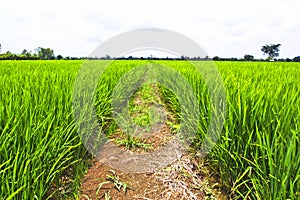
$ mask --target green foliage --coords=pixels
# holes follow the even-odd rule
[[[73,86],[81,61],[24,61],[20,62],[0,61],[0,199],[34,199],[63,198],[77,193],[80,183],[80,178],[87,167],[87,153],[78,135],[73,121],[72,100]],[[299,63],[280,63],[216,62],[225,85],[227,98],[227,107],[225,123],[218,143],[208,156],[207,160],[230,191],[232,198],[239,199],[300,199],[300,151],[299,147],[300,93],[299,83],[300,73]],[[95,108],[102,129],[108,134],[117,128],[111,116],[111,95],[115,86],[120,78],[131,69],[148,61],[117,61],[112,64],[104,74],[99,82],[96,95]],[[210,97],[205,83],[192,66],[183,61],[154,61],[167,65],[181,73],[188,80],[195,92],[198,99],[200,114],[200,120],[194,148],[198,148],[209,126],[210,115],[213,109],[210,102]],[[165,103],[176,113],[180,113],[181,107],[174,93],[160,85]],[[125,143],[130,146],[139,145],[139,141],[129,137]],[[70,181],[67,185],[62,181],[60,177],[68,177]],[[175,123],[172,127],[175,133],[181,127]],[[180,114],[174,116],[180,121]],[[124,187],[117,184],[120,189]]]
[[[61,198],[66,195],[71,195],[78,190],[80,178],[86,169],[87,162],[85,162],[87,153],[80,140],[73,122],[72,104],[71,101],[74,81],[76,74],[81,62],[58,62],[28,61],[17,62],[3,61],[0,64],[0,183],[0,197],[7,199],[45,199],[49,197]],[[68,182],[62,181],[61,177],[67,178]]]
[[[124,139],[116,139],[116,143],[120,146],[125,146],[127,150],[128,149],[132,149],[133,150],[137,148],[141,148],[145,150],[153,147],[149,144],[144,143],[141,139],[140,137],[136,136],[132,136],[132,135],[128,133]]]
[[[216,62],[222,76],[225,85],[227,96],[227,112],[224,127],[219,141],[215,147],[210,153],[207,158],[208,161],[218,174],[231,193],[232,198],[261,199],[299,199],[300,183],[299,179],[300,175],[300,149],[298,148],[300,137],[299,121],[300,119],[300,90],[299,85],[300,77],[299,64],[293,63],[252,63]],[[199,147],[202,138],[201,133],[207,131],[210,114],[213,108],[210,106],[208,94],[205,85],[200,76],[197,76],[195,70],[187,64],[176,62],[168,62],[168,65],[177,70],[186,77],[196,92],[198,97],[202,120],[199,127]],[[176,111],[179,106],[170,93],[165,92],[166,99],[170,99],[170,103]],[[197,61],[192,63],[197,65]]]
[[[112,183],[116,189],[120,192],[122,188],[125,195],[126,193],[128,188],[128,184],[124,182],[120,181],[120,179],[119,177],[114,170],[110,170],[111,174],[108,174],[106,179],[107,180],[102,182],[98,185],[96,193],[98,194],[103,185],[107,184]],[[107,199],[111,198],[109,197],[109,193],[105,193],[105,198],[109,198]]]
[[[27,49],[22,50],[21,54],[15,54],[8,51],[6,53],[2,54],[0,54],[0,60],[38,60],[51,60],[55,59],[54,52],[54,50],[47,48],[38,47],[36,50],[37,53],[32,54],[31,51],[25,50]],[[60,54],[57,58],[59,60],[63,58]]]
[[[149,131],[151,127],[157,123],[161,122],[160,118],[159,120],[159,115],[157,109],[154,105],[162,105],[162,101],[159,97],[158,91],[157,91],[153,88],[157,86],[153,83],[149,83],[143,85],[131,98],[129,102],[129,109],[130,115],[133,119],[133,122],[139,126],[145,128]]]
[[[52,49],[48,48],[46,48],[38,47],[36,50],[38,54],[39,59],[42,60],[50,60],[54,59],[54,51]]]

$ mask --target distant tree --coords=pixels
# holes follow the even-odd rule
[[[25,48],[21,53],[21,56],[26,59],[31,59],[32,57],[31,52],[26,50]]]
[[[292,62],[293,60],[289,58],[286,58],[286,62]]]
[[[25,48],[21,53],[21,55],[26,55],[28,52]]]
[[[215,61],[219,61],[220,59],[220,57],[216,56],[215,55],[212,59]]]
[[[63,59],[63,56],[59,55],[55,58],[59,60]]]
[[[233,58],[225,59],[226,60],[234,61],[238,61],[238,59],[234,57]]]
[[[300,56],[298,56],[292,59],[294,60],[292,61],[296,62],[300,62]]]
[[[253,61],[254,60],[254,56],[253,55],[245,54],[244,56],[244,60],[249,61]]]
[[[0,53],[2,49],[1,43],[0,46]]]
[[[43,60],[47,60],[54,59],[54,51],[52,49],[48,48],[45,48],[39,47],[36,49],[39,59]]]
[[[267,53],[268,57],[267,60],[271,60],[275,57],[278,57],[279,55],[279,53],[277,53],[281,50],[279,49],[281,45],[282,44],[271,44],[267,45],[267,44],[263,46],[262,46],[261,50],[265,56]]]
[[[16,60],[17,58],[17,56],[9,51],[8,51],[3,55],[5,60]]]

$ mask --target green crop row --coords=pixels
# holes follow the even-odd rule
[[[214,148],[206,158],[210,165],[217,173],[228,189],[230,196],[237,199],[300,199],[300,193],[300,105],[300,65],[296,63],[282,63],[216,62],[218,68],[222,77],[226,92],[226,115],[223,129],[220,133],[220,137],[218,142]],[[203,79],[195,69],[186,62],[160,62],[158,63],[168,65],[183,74],[193,87],[198,97],[201,117],[205,123],[200,123],[200,130],[207,130],[212,110],[212,106],[210,106],[209,95]],[[178,105],[176,100],[173,96],[174,110],[178,110]],[[191,62],[195,66],[199,66],[199,62]],[[167,98],[172,96],[167,94]],[[201,147],[199,145],[194,148]]]
[[[80,62],[55,62],[27,61],[13,62],[8,61],[0,63],[0,177],[0,196],[4,199],[41,199],[46,196],[49,196],[57,190],[61,190],[62,193],[68,193],[75,188],[65,188],[59,177],[66,176],[71,173],[76,175],[69,178],[72,183],[69,187],[77,187],[80,176],[84,171],[84,167],[78,168],[80,162],[84,162],[84,157],[87,151],[82,147],[80,139],[77,135],[73,120],[71,103],[73,84]]]

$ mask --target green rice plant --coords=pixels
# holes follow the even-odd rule
[[[73,117],[78,108],[72,108],[73,89],[77,73],[83,61],[0,61],[0,199],[42,199],[76,197],[80,184],[80,179],[86,170],[88,165],[90,156],[84,146]],[[226,91],[226,115],[224,127],[220,134],[218,143],[206,158],[210,166],[221,179],[232,199],[300,199],[300,152],[299,148],[300,92],[300,70],[298,63],[262,62],[216,62],[224,83]],[[114,89],[123,75],[135,67],[150,61],[114,61],[105,71],[98,83],[94,105],[100,129],[99,135],[103,132],[108,136],[113,133],[119,128],[112,115],[111,105]],[[211,115],[215,111],[211,104],[210,96],[205,82],[192,65],[183,61],[152,61],[152,63],[162,64],[176,70],[185,77],[197,96],[200,115],[197,134],[193,141],[193,147],[196,152],[201,144],[209,126]],[[174,115],[176,119],[173,124],[180,130],[181,111],[190,112],[181,106],[175,94],[163,85],[158,85],[163,102]],[[152,114],[146,111],[148,118],[140,120],[142,124],[147,124]],[[146,100],[153,101],[152,97],[145,95]],[[191,64],[197,65],[202,63],[197,61]],[[79,119],[84,122],[90,119]],[[92,130],[93,125],[86,130]],[[131,80],[134,85],[136,80]]]
[[[82,146],[73,123],[71,102],[72,92],[72,84],[75,78],[76,72],[81,63],[79,62],[67,62],[26,61],[14,62],[8,61],[0,63],[0,139],[1,143],[0,148],[0,196],[6,199],[40,199],[52,196],[57,196],[59,188],[64,188],[64,195],[71,194],[73,191],[78,189],[80,176],[84,173],[86,162],[84,156],[87,152]],[[59,180],[62,175],[67,176],[71,180],[67,185],[60,185]]]
[[[264,63],[230,62],[216,62],[219,69],[225,85],[227,96],[227,107],[225,123],[219,141],[213,150],[206,158],[223,182],[227,186],[232,198],[261,199],[298,199],[300,188],[299,175],[300,169],[299,148],[296,147],[299,143],[300,95],[300,72],[298,63]],[[180,62],[166,62],[165,64],[179,71],[189,82],[198,96],[202,119],[199,123],[199,137],[194,148],[200,147],[201,142],[203,138],[202,134],[207,130],[210,114],[214,108],[212,108],[209,102],[209,96],[205,84],[202,79],[188,63]],[[177,104],[176,99],[166,92],[164,94],[174,108],[174,110],[179,110],[180,105]],[[193,63],[197,65],[197,61]]]
[[[80,186],[80,179],[87,169],[90,161],[90,156],[82,143],[82,139],[78,133],[77,128],[74,122],[74,111],[72,105],[72,100],[75,80],[82,61],[0,61],[0,197],[4,199],[48,199],[53,198],[58,199],[76,197]],[[98,91],[102,91],[95,102],[98,118],[102,128],[106,130],[110,121],[110,95],[117,80],[115,80],[116,74],[120,77],[128,70],[140,62],[132,63],[126,62],[121,70],[117,70],[120,64],[116,64],[117,68],[115,67],[108,68],[106,73],[111,75],[105,75],[99,80]]]

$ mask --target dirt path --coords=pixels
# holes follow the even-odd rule
[[[213,189],[208,180],[206,168],[202,166],[195,160],[189,157],[185,157],[180,159],[166,167],[161,169],[154,173],[141,173],[137,174],[133,173],[125,173],[121,171],[115,171],[115,176],[113,173],[111,168],[104,165],[96,160],[93,161],[93,165],[85,177],[83,178],[82,183],[80,199],[84,200],[93,199],[105,199],[105,195],[110,197],[109,199],[122,199],[126,200],[137,199],[153,200],[178,199],[196,200],[197,199],[226,199],[224,195],[217,189]],[[116,177],[120,183],[124,183],[127,184],[126,193],[122,186],[120,190],[114,185],[113,181],[109,181],[108,174]],[[110,182],[103,185],[99,188],[100,184],[106,182]]]
[[[203,199],[226,199],[219,190],[217,182],[210,178],[210,174],[208,169],[203,162],[188,154],[183,154],[177,159],[167,165],[163,165],[156,170],[151,172],[139,173],[127,173],[131,169],[125,170],[126,166],[121,170],[114,169],[96,159],[93,160],[93,165],[83,179],[80,194],[80,199],[84,200],[105,199],[130,200],[135,199],[154,200],[158,199],[162,200],[167,199],[186,199],[190,200]],[[110,135],[110,142],[108,146],[118,145],[124,152],[136,153],[141,155],[164,148],[169,141],[173,139],[176,132],[176,120],[163,103],[158,87],[154,83],[140,89],[133,97],[131,103],[131,116],[136,124],[145,128],[138,131],[142,137],[130,137],[119,129]],[[110,154],[114,153],[107,148],[106,153]],[[166,119],[154,117],[159,115]],[[154,111],[148,110],[155,107]],[[151,119],[156,125],[151,124]]]

